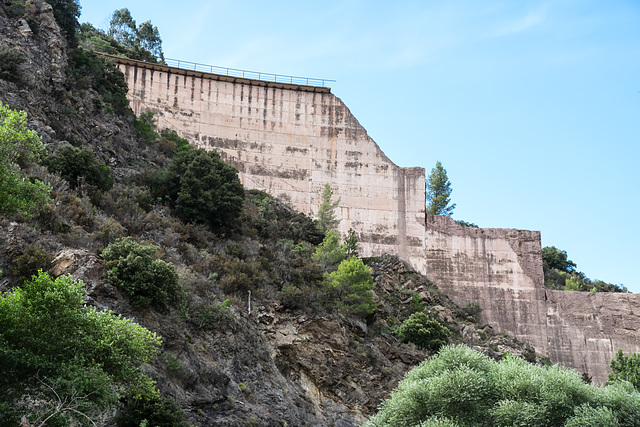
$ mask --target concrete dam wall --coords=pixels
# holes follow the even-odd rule
[[[397,254],[421,272],[425,271],[423,248],[425,172],[423,168],[400,168],[389,160],[354,117],[344,103],[326,88],[273,83],[193,72],[131,61],[119,64],[128,81],[131,106],[136,114],[146,111],[153,111],[160,127],[169,127],[198,147],[217,150],[225,161],[238,169],[241,181],[246,188],[264,190],[286,202],[299,211],[314,216],[321,203],[321,197],[325,184],[329,183],[340,202],[336,215],[341,219],[339,230],[343,235],[352,227],[359,238],[363,257],[385,252]]]
[[[470,303],[477,303],[483,308],[482,319],[496,330],[509,333],[534,346],[537,352],[547,355],[553,362],[572,367],[593,377],[594,382],[604,383],[610,370],[609,363],[619,348],[625,353],[640,352],[639,336],[640,324],[640,294],[575,292],[548,290],[544,286],[539,232],[509,229],[481,229],[462,227],[448,217],[427,215],[426,256],[428,274],[443,292],[463,307]]]
[[[342,235],[352,227],[358,236],[361,256],[375,256],[385,252],[397,255],[418,271],[429,276],[450,297],[462,307],[472,301],[480,305],[484,321],[499,331],[509,333],[532,344],[538,353],[548,355],[552,361],[584,371],[600,384],[606,380],[610,361],[619,347],[628,352],[640,352],[637,332],[640,325],[640,294],[596,294],[547,290],[544,286],[539,232],[508,229],[477,229],[461,227],[450,218],[425,215],[425,169],[398,167],[382,152],[342,101],[327,88],[253,80],[174,68],[115,57],[127,81],[131,105],[135,113],[153,111],[159,127],[173,129],[197,147],[218,151],[224,160],[238,169],[241,181],[246,188],[264,190],[302,212],[314,216],[318,210],[324,185],[329,183],[340,202],[337,211]]]

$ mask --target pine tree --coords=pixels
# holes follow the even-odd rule
[[[328,231],[328,230],[335,231],[340,221],[340,220],[336,218],[335,209],[340,202],[340,198],[334,202],[330,202],[333,195],[330,185],[326,182],[322,197],[322,201],[317,215],[318,221],[323,230]]]
[[[358,248],[358,239],[356,235],[354,229],[350,228],[345,239],[344,245],[346,252],[348,258],[355,257],[359,257]]]
[[[441,162],[437,161],[436,165],[432,170],[427,180],[426,197],[427,204],[426,209],[427,214],[450,216],[456,206],[456,204],[449,205],[450,201],[450,196],[452,191],[450,182],[447,176],[446,170],[442,166]]]

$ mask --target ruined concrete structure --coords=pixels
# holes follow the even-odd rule
[[[507,229],[477,229],[461,227],[449,218],[425,215],[425,172],[423,168],[401,168],[388,159],[340,99],[333,95],[328,88],[259,81],[174,68],[119,58],[118,62],[129,86],[129,98],[135,113],[153,112],[160,128],[173,129],[199,147],[218,150],[225,161],[235,166],[245,187],[263,190],[285,201],[298,210],[313,216],[317,212],[325,183],[329,183],[340,202],[337,213],[342,234],[352,227],[359,237],[361,256],[371,256],[386,252],[398,255],[419,271],[431,277],[442,290],[461,306],[473,301],[482,307],[485,321],[499,331],[507,332],[532,344],[538,352],[549,356],[552,361],[571,366],[601,382],[607,379],[608,364],[619,347],[628,352],[640,352],[637,333],[640,322],[640,294],[598,294],[550,291],[544,288],[539,232]]]

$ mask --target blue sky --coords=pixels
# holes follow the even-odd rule
[[[199,63],[273,73],[333,79],[332,92],[341,98],[386,154],[399,166],[423,166],[429,172],[438,160],[444,164],[453,187],[452,200],[458,205],[452,217],[489,227],[541,230],[543,246],[561,247],[588,277],[627,286],[632,292],[639,292],[640,198],[640,5],[637,0],[481,1],[287,1],[137,1],[81,1],[82,21],[106,29],[112,11],[127,6],[138,23],[149,20],[160,29],[165,56]]]

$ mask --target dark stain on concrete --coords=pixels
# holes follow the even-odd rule
[[[291,146],[287,146],[285,150],[286,150],[286,153],[294,154],[295,153],[299,153],[303,155],[307,155],[308,153],[308,149],[306,148],[300,148]]]

